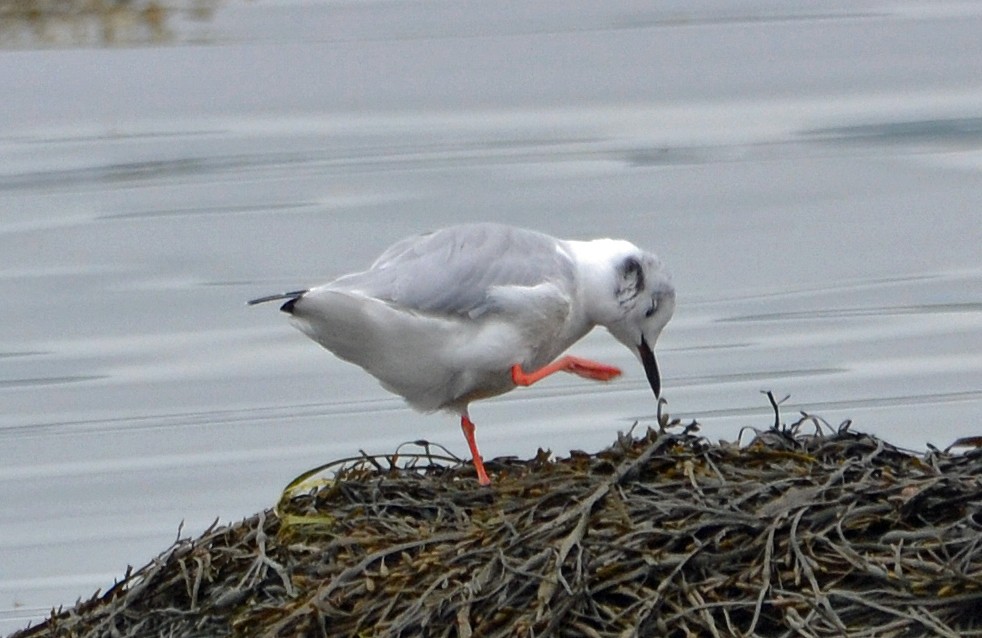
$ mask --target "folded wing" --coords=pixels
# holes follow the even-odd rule
[[[540,233],[492,224],[472,224],[457,226],[400,241],[380,256],[369,270],[344,277],[328,284],[329,288],[354,292],[393,303],[410,310],[427,313],[475,317],[496,309],[501,290],[511,287],[528,288],[548,284],[565,293],[570,293],[574,284],[574,266],[571,258],[556,239]]]

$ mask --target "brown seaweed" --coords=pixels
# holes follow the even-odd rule
[[[489,488],[478,487],[472,466],[430,452],[350,459],[332,468],[330,479],[300,481],[287,490],[277,507],[230,526],[215,526],[196,539],[184,539],[107,591],[18,634],[17,638],[49,636],[548,636],[982,636],[982,449],[956,455],[932,448],[919,456],[843,425],[834,429],[810,414],[784,427],[772,396],[776,427],[754,432],[748,444],[710,443],[689,426],[660,417],[660,426],[637,437],[622,435],[606,450],[554,459],[545,451],[528,460],[498,459],[486,463],[495,483]]]

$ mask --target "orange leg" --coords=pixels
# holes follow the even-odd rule
[[[475,439],[475,426],[466,413],[461,416],[461,427],[471,452],[479,483],[483,486],[490,485],[491,481],[486,472]]]
[[[622,371],[615,367],[572,356],[565,356],[549,364],[538,370],[527,373],[522,370],[519,364],[514,365],[511,370],[513,382],[517,385],[528,386],[556,372],[562,371],[578,375],[585,378],[602,381],[608,381],[620,375]]]

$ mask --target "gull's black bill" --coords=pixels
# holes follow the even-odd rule
[[[651,348],[642,335],[639,352],[647,378],[656,398],[660,397],[661,384],[660,375],[655,357]]]

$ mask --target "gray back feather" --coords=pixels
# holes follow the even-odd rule
[[[573,262],[558,240],[538,232],[487,223],[454,226],[431,233],[402,240],[393,245],[378,258],[369,270],[340,278],[327,286],[336,289],[355,291],[421,312],[475,316],[494,309],[493,289],[497,287],[519,286],[526,287],[551,282],[567,293],[573,287],[575,273]]]

